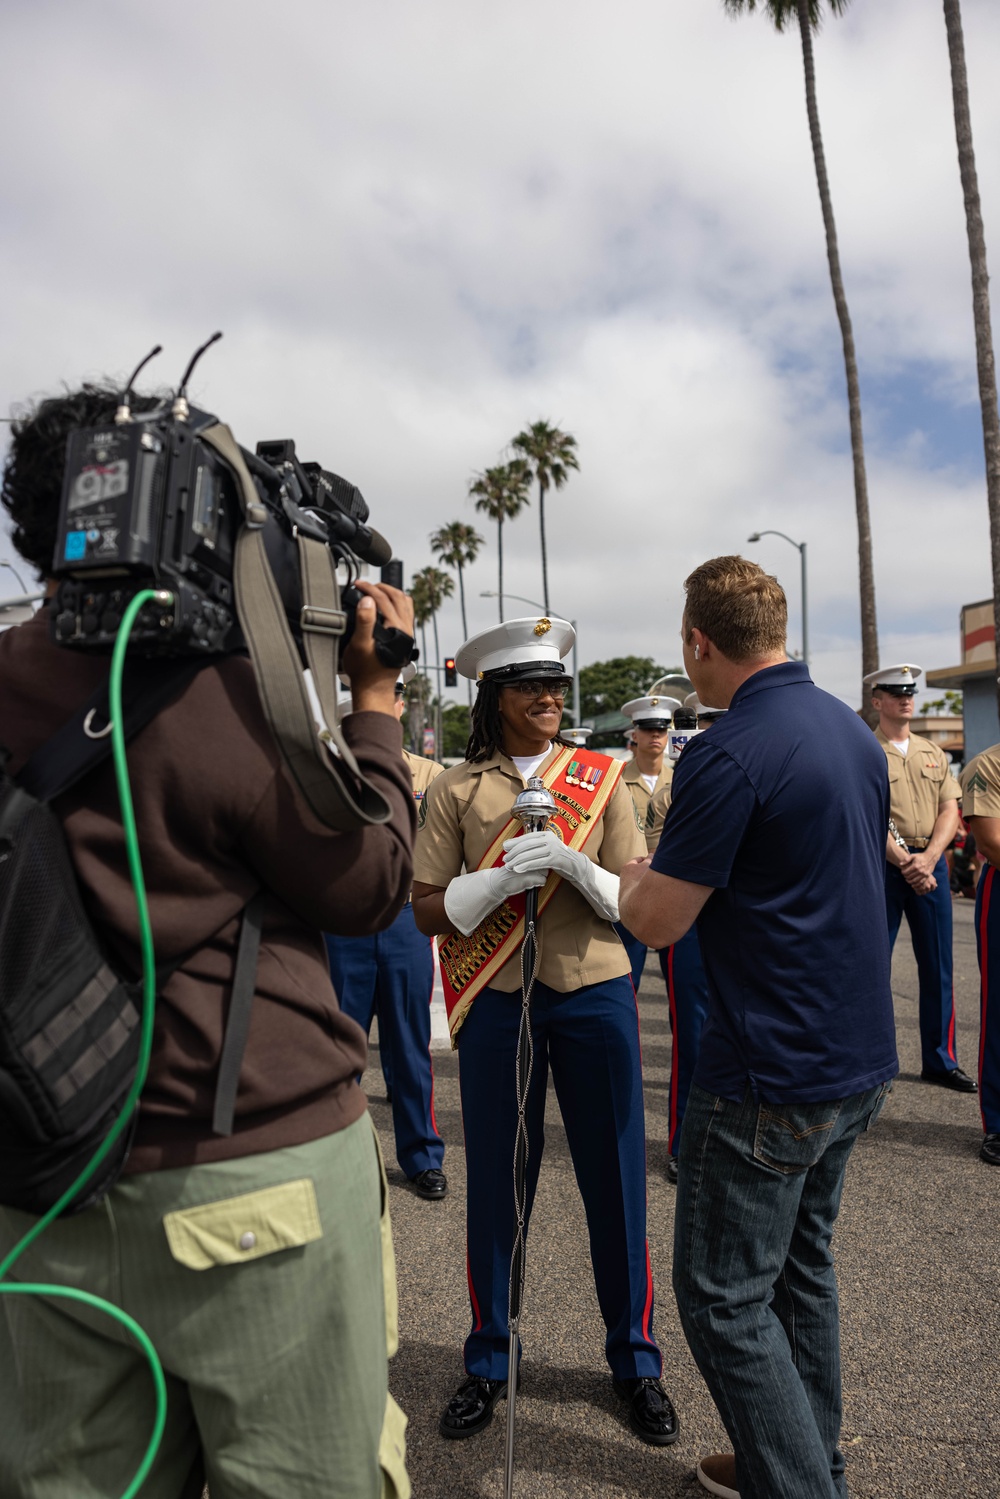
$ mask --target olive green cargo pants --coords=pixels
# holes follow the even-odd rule
[[[16,1264],[13,1278],[73,1285],[105,1297],[131,1314],[149,1334],[164,1366],[170,1403],[163,1442],[141,1499],[199,1499],[206,1478],[214,1499],[406,1499],[410,1492],[404,1465],[404,1417],[387,1392],[387,1339],[395,1350],[395,1278],[384,1175],[368,1115],[346,1129],[308,1144],[226,1162],[124,1177],[99,1206],[52,1225]],[[123,1327],[96,1311],[69,1301],[0,1295],[0,1493],[7,1499],[116,1499],[140,1463],[155,1417],[150,1366]],[[0,1255],[36,1220],[0,1208]]]

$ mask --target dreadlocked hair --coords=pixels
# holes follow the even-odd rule
[[[503,752],[503,723],[499,708],[500,686],[506,685],[495,680],[487,679],[480,682],[477,695],[471,710],[471,730],[465,752],[466,763],[479,763],[490,758],[496,753]],[[556,734],[551,742],[562,746],[569,744],[560,734]]]

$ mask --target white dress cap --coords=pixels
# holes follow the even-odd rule
[[[621,711],[624,716],[631,718],[636,726],[642,727],[650,723],[662,723],[668,726],[674,710],[681,706],[680,701],[673,697],[662,695],[651,695],[634,699],[622,706]]]
[[[534,617],[507,621],[475,635],[465,642],[456,656],[456,668],[461,675],[472,680],[479,680],[506,668],[547,664],[550,671],[571,651],[576,634],[570,622],[554,617]]]
[[[560,736],[576,747],[586,747],[586,743],[593,731],[591,729],[583,727],[574,727],[570,728],[560,728]]]
[[[884,667],[863,677],[864,684],[871,686],[886,686],[909,687],[916,693],[916,679],[922,675],[922,668],[911,663]]]
[[[699,718],[712,715],[718,715],[729,711],[726,709],[710,708],[701,703],[697,696],[697,692],[692,692],[685,697],[683,706],[694,711]]]
[[[405,688],[414,678],[416,674],[416,665],[412,662],[408,662],[402,669],[397,679],[397,685]]]

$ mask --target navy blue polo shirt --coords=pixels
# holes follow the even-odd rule
[[[741,684],[727,714],[686,746],[673,777],[672,799],[651,868],[684,881],[715,887],[696,922],[710,998],[693,1082],[713,1094],[739,1101],[749,1085],[755,1097],[770,1102],[816,1102],[846,1098],[890,1079],[897,1071],[884,888],[885,846],[889,816],[887,758],[871,731],[848,707],[814,685],[804,664],[789,662],[763,669]]]

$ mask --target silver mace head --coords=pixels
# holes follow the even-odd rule
[[[555,799],[540,777],[530,777],[524,790],[519,793],[514,802],[513,815],[521,821],[525,832],[543,831],[556,811]]]

